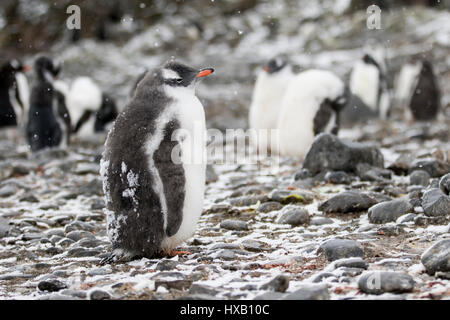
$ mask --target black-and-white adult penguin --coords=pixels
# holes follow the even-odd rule
[[[269,60],[258,74],[253,92],[249,113],[249,128],[253,129],[252,133],[257,134],[257,137],[253,136],[253,142],[257,144],[258,148],[264,150],[271,149],[270,133],[264,134],[260,134],[259,130],[272,129],[276,129],[280,111],[281,101],[284,94],[289,83],[294,76],[291,66],[285,56],[278,56]]]
[[[404,64],[397,80],[396,99],[407,111],[407,118],[416,120],[417,121],[429,121],[433,120],[437,117],[440,107],[440,100],[441,96],[437,78],[435,76],[431,62],[426,59],[423,59],[415,63]]]
[[[212,73],[212,68],[198,70],[176,62],[169,62],[161,68],[149,72],[139,84],[135,94],[126,107],[119,115],[108,135],[102,159],[100,172],[102,177],[106,203],[107,227],[108,235],[112,243],[112,252],[102,263],[128,260],[134,257],[152,257],[161,253],[167,253],[192,235],[202,210],[204,193],[206,164],[204,159],[206,135],[205,118],[203,106],[195,95],[195,86],[198,80]]]
[[[30,100],[30,106],[26,128],[26,137],[32,151],[37,151],[49,147],[66,146],[69,142],[71,129],[70,124],[70,116],[65,103],[65,98],[63,94],[54,88],[53,84],[60,71],[60,67],[55,65],[50,58],[44,56],[38,58],[35,62],[34,68],[37,76],[36,82],[32,88]]]
[[[357,61],[352,70],[349,83],[350,89],[353,94],[357,96],[370,108],[379,115],[380,118],[385,119],[388,117],[390,110],[390,95],[388,89],[386,74],[383,66],[379,63],[369,54],[365,54],[361,59]]]
[[[28,89],[28,84],[26,79],[23,75],[23,73],[29,70],[28,66],[24,66],[19,60],[11,60],[3,65],[0,69],[0,128],[19,125],[23,122],[28,105],[28,98],[29,94]]]
[[[91,78],[83,76],[75,79],[68,90],[66,99],[68,107],[71,113],[73,131],[77,136],[84,137],[90,137],[99,132],[107,132],[108,127],[115,119],[118,113],[115,101],[110,95],[102,92],[100,88]]]
[[[349,98],[350,92],[342,80],[330,71],[312,69],[297,74],[290,82],[282,100],[280,113],[277,126],[279,135],[279,154],[283,156],[303,157],[306,153],[313,141],[315,136],[322,132],[337,134],[339,129],[339,113],[347,103]]]

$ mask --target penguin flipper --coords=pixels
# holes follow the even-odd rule
[[[167,206],[167,226],[165,231],[167,236],[170,237],[177,233],[183,220],[183,210],[185,195],[185,185],[186,181],[184,169],[180,159],[172,159],[172,154],[177,150],[181,150],[180,145],[178,141],[172,141],[172,133],[181,126],[177,120],[173,120],[168,122],[164,130],[164,138],[159,147],[154,154],[154,161],[163,185],[163,190]]]

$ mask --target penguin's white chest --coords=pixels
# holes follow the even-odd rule
[[[368,106],[376,112],[378,103],[379,81],[379,71],[376,66],[359,61],[355,66],[351,73],[350,80],[350,89],[352,93],[356,95]]]
[[[188,238],[195,232],[197,222],[201,214],[203,206],[205,183],[206,157],[206,130],[204,108],[198,99],[189,88],[177,88],[173,89],[168,89],[169,96],[174,98],[174,103],[172,107],[174,118],[180,122],[180,130],[172,136],[178,140],[181,151],[181,155],[180,159],[183,166],[185,178],[185,197],[183,207],[183,217],[182,222],[178,231],[174,236],[167,238],[163,241],[162,247],[169,249],[175,247]]]

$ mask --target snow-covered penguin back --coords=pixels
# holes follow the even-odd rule
[[[315,133],[314,120],[322,104],[325,100],[334,101],[344,94],[345,90],[345,86],[342,80],[332,73],[328,71],[312,69],[298,74],[291,82],[285,93],[282,103],[281,112],[278,121],[279,145],[279,153],[283,156],[288,156],[303,157],[306,153],[314,139]],[[332,113],[322,132],[331,132],[337,121],[336,114]]]

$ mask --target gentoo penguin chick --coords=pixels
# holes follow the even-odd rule
[[[32,151],[37,151],[47,147],[65,146],[69,140],[71,128],[70,127],[70,116],[66,107],[63,94],[56,90],[53,85],[55,79],[58,75],[60,71],[60,67],[54,65],[51,59],[47,57],[41,57],[36,60],[34,68],[36,72],[37,80],[32,89],[30,100],[30,106],[26,128],[26,136]]]
[[[407,64],[403,66],[397,80],[396,99],[405,109],[410,111],[407,114],[407,118],[411,119],[412,118],[417,121],[430,121],[435,119],[440,108],[440,91],[437,79],[433,71],[433,67],[429,61],[423,58],[422,60],[413,64]]]
[[[352,70],[349,84],[351,92],[358,97],[370,108],[377,113],[382,119],[386,119],[388,117],[390,108],[390,97],[388,89],[386,75],[383,67],[369,54],[365,54],[362,59],[357,61]]]
[[[337,134],[339,129],[339,113],[348,101],[350,92],[341,79],[329,71],[311,69],[300,73],[293,78],[288,87],[282,100],[280,115],[278,119],[279,147],[279,155],[286,156],[303,157],[306,153],[314,139],[315,135],[325,132]]]
[[[281,100],[290,81],[294,76],[292,69],[286,58],[282,56],[278,56],[268,61],[267,63],[258,74],[253,93],[249,113],[249,126],[253,134],[252,141],[257,145],[260,150],[270,149],[271,146],[269,134],[261,136],[259,130],[269,129],[276,129],[277,125],[278,117],[280,113]]]
[[[119,115],[108,135],[101,163],[100,173],[102,177],[106,203],[107,231],[112,244],[112,253],[101,262],[108,263],[120,260],[124,261],[137,257],[153,257],[161,253],[166,254],[193,234],[202,209],[205,181],[205,145],[206,137],[205,116],[203,106],[195,95],[195,84],[202,78],[214,72],[211,68],[198,70],[176,62],[169,62],[164,67],[149,72],[139,84],[135,94],[126,107]]]
[[[25,113],[28,109],[28,104],[29,94],[28,83],[23,73],[30,69],[17,60],[11,60],[3,65],[0,69],[0,128],[19,125],[22,124],[25,117]]]
[[[72,122],[73,132],[82,137],[91,137],[96,133],[105,131],[108,124],[115,120],[118,112],[114,99],[110,95],[103,93],[97,84],[90,77],[79,77],[74,80],[67,94],[67,104],[72,116]]]

